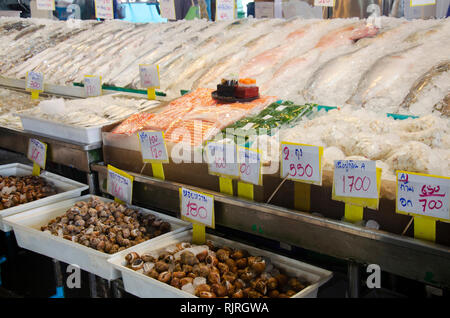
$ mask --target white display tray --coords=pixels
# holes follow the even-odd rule
[[[107,254],[85,246],[51,234],[45,233],[40,230],[41,226],[47,225],[50,220],[62,215],[77,202],[82,201],[88,201],[94,195],[88,195],[68,200],[36,209],[6,218],[4,221],[13,228],[18,244],[21,247],[32,251],[64,262],[70,264],[75,264],[85,271],[92,273],[108,280],[116,279],[120,277],[120,272],[114,269],[113,265],[107,262],[107,259],[117,254]],[[172,232],[167,233],[145,242],[145,244],[154,244],[168,235],[185,231],[190,228],[190,224],[179,219],[145,209],[133,206],[128,207],[138,209],[143,213],[150,213],[161,219],[170,223],[172,227]],[[107,202],[113,201],[102,197],[100,199]],[[130,248],[123,251],[132,250]]]
[[[106,125],[93,126],[88,128],[64,124],[58,122],[18,113],[17,115],[21,118],[23,130],[39,135],[45,134],[45,136],[54,137],[70,141],[86,144],[92,144],[102,142],[101,128]]]
[[[139,297],[146,298],[193,298],[195,296],[176,288],[140,273],[126,267],[125,255],[130,251],[134,251],[139,254],[158,250],[180,242],[191,242],[192,236],[192,230],[181,233],[172,234],[154,244],[144,243],[129,249],[127,252],[123,251],[115,255],[108,260],[114,267],[121,271],[125,290],[130,293]],[[212,235],[206,234],[206,239],[212,241],[216,246],[226,245],[234,248],[245,249],[252,255],[257,256],[264,256],[269,258],[274,266],[285,271],[289,275],[306,279],[310,284],[309,286],[293,296],[293,298],[316,298],[319,287],[328,281],[332,276],[332,272],[286,257],[260,249]]]
[[[6,232],[11,231],[11,227],[3,223],[3,218],[22,212],[60,201],[80,196],[83,190],[87,190],[89,186],[72,180],[46,171],[44,171],[39,175],[48,181],[53,183],[56,188],[58,193],[54,195],[6,209],[0,211],[0,230]],[[12,164],[0,165],[0,176],[23,176],[32,175],[33,167],[18,163],[14,163]]]
[[[26,111],[17,113],[21,120],[22,124],[23,130],[31,132],[37,135],[42,135],[48,137],[57,137],[55,138],[86,144],[94,144],[102,142],[102,128],[111,125],[116,125],[127,118],[126,115],[124,118],[104,124],[89,127],[85,127],[58,122],[59,121],[34,116],[29,114]],[[115,93],[114,97],[126,99],[139,99],[143,100],[142,96],[136,96],[133,94]],[[152,110],[159,107],[161,104],[155,104],[143,108],[140,112],[144,112]],[[95,98],[102,98],[100,96]]]

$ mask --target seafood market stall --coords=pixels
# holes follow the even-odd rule
[[[120,289],[139,297],[162,295],[181,297],[316,297],[338,275],[344,275],[349,297],[361,296],[363,268],[376,264],[392,280],[398,277],[423,288],[430,285],[446,293],[450,288],[450,64],[450,19],[408,20],[411,7],[398,7],[398,1],[361,1],[349,11],[349,1],[337,1],[333,9],[325,9],[331,19],[246,19],[211,22],[203,20],[135,24],[119,20],[62,22],[37,19],[0,18],[0,78],[0,148],[28,157],[30,141],[45,149],[48,170],[72,178],[65,166],[82,174],[91,194],[69,198],[22,210],[1,220],[13,231],[17,246],[54,260],[58,288],[64,288],[59,262],[76,263],[90,278],[90,296],[120,296]],[[0,182],[1,202],[8,208],[55,192],[39,179],[37,154],[32,176],[18,182],[12,177]],[[41,90],[24,91],[31,73],[43,78]],[[402,18],[377,16],[375,2],[383,12],[404,10]],[[97,94],[88,97],[90,78],[98,79]],[[27,188],[37,183],[37,192]],[[197,205],[188,200],[204,200]]]
[[[92,180],[93,176],[89,167],[90,163],[101,160],[101,143],[84,144],[80,142],[72,142],[56,137],[45,137],[45,130],[36,134],[24,131],[22,125],[20,118],[14,114],[14,112],[27,110],[37,106],[39,102],[45,99],[47,95],[41,95],[40,99],[36,100],[32,100],[28,92],[2,88],[2,110],[0,130],[0,148],[27,155],[29,139],[32,138],[40,139],[49,145],[47,159],[48,161],[74,168],[88,174],[87,180]]]
[[[293,210],[266,204],[253,202],[202,189],[201,191],[214,195],[215,200],[216,222],[222,226],[264,237],[342,259],[349,261],[349,273],[352,273],[351,267],[366,264],[377,264],[386,271],[428,284],[433,280],[437,285],[449,287],[450,279],[448,268],[450,264],[450,247],[430,243],[382,231],[365,228]],[[179,211],[179,189],[182,184],[149,177],[129,172],[135,179],[133,203],[165,210],[173,215],[177,215]],[[99,173],[99,183],[101,191],[107,193],[105,186],[107,167],[95,164],[92,168]],[[352,290],[353,296],[357,296],[357,290]],[[352,281],[359,277],[351,277]],[[407,259],[408,266],[404,266]]]
[[[2,110],[0,130],[0,148],[20,153],[27,155],[29,138],[37,139],[47,144],[47,158],[49,162],[73,168],[86,173],[88,182],[92,187],[95,183],[89,164],[102,160],[101,128],[116,122],[137,111],[148,110],[159,103],[132,96],[133,94],[122,95],[117,93],[114,97],[109,94],[84,100],[75,98],[76,94],[84,97],[84,89],[80,87],[66,87],[56,86],[42,94],[39,100],[30,99],[30,94],[21,90],[2,89]],[[22,80],[16,87],[25,86]],[[91,110],[92,105],[96,107],[95,111]],[[8,85],[12,82],[4,80]]]
[[[160,89],[170,98],[178,97],[181,89],[214,88],[221,79],[233,73],[240,78],[256,78],[262,94],[300,103],[314,102],[321,105],[334,106],[348,105],[411,115],[419,115],[441,103],[447,94],[446,82],[448,57],[448,41],[443,41],[448,34],[449,19],[408,20],[382,16],[375,19],[362,20],[357,18],[341,19],[244,19],[233,21],[179,21],[174,23],[148,24],[135,24],[114,20],[100,23],[83,21],[68,28],[65,23],[52,21],[45,25],[39,20],[1,19],[0,35],[12,40],[17,39],[12,47],[3,47],[1,73],[5,78],[24,79],[29,71],[42,72],[46,83],[63,86],[83,82],[85,75],[102,75],[102,82],[111,86],[134,88],[140,88],[139,64],[158,64],[160,69]],[[434,91],[431,100],[422,92]],[[406,98],[409,92],[418,99]],[[394,86],[397,80],[402,83],[401,87]],[[32,50],[26,49],[25,44],[31,44]],[[424,85],[417,85],[422,80]]]

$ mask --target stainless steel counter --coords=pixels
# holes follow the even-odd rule
[[[88,145],[60,140],[56,138],[35,135],[27,132],[0,127],[0,148],[24,154],[26,157],[28,146],[28,142],[30,138],[34,138],[48,144],[47,160],[59,164],[73,168],[87,173],[91,173],[90,166],[91,163],[101,161],[102,156],[101,143]]]
[[[369,229],[325,218],[313,216],[309,213],[305,213],[271,205],[249,201],[201,189],[197,189],[215,196],[215,216],[216,224],[230,228],[286,243],[316,252],[352,262],[363,264],[378,264],[381,270],[431,285],[450,288],[450,248],[448,247],[381,231]],[[163,210],[170,214],[175,215],[179,213],[179,194],[178,189],[183,185],[178,183],[156,179],[129,172],[134,178],[133,203],[147,206]],[[98,172],[99,187],[102,192],[106,192],[106,166],[94,164],[91,169]],[[188,186],[191,190],[197,188]]]

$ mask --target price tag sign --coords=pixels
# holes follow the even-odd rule
[[[166,18],[170,20],[176,20],[176,16],[175,5],[174,0],[161,0],[159,1],[160,7],[160,11],[161,17]]]
[[[108,164],[107,185],[107,192],[112,195],[116,198],[131,205],[132,200],[133,176],[130,175]]]
[[[338,196],[346,197],[369,198],[378,199],[377,178],[376,161],[365,161],[343,160],[336,160],[334,163],[334,184],[335,194]]]
[[[44,143],[36,139],[30,138],[29,141],[27,154],[27,158],[34,162],[37,165],[43,169],[45,169],[46,164],[46,160],[47,144]]]
[[[322,184],[322,164],[321,164],[323,153],[323,149],[324,148],[310,145],[298,144],[286,142],[281,142],[281,156],[282,160],[281,165],[281,179],[286,177],[291,180],[320,185]]]
[[[164,133],[160,131],[142,131],[137,133],[139,140],[143,161],[143,162],[156,163],[168,163],[169,161],[167,150],[164,138]]]
[[[236,147],[235,143],[231,144],[212,142],[208,142],[206,146],[206,151],[207,155],[208,165],[209,174],[228,177],[229,178],[235,178],[239,177],[239,166],[237,162]]]
[[[334,0],[314,0],[314,6],[333,7],[334,7]]]
[[[261,155],[258,150],[251,149],[239,146],[238,149],[238,155],[239,173],[240,179],[244,182],[250,183],[256,185],[262,185],[261,162]]]
[[[44,90],[44,77],[43,73],[30,71],[31,72],[27,72],[26,77],[26,90],[28,91],[32,91],[43,92]]]
[[[274,18],[274,4],[273,2],[269,2],[263,1],[265,2],[255,2],[255,18]]]
[[[184,188],[179,189],[180,200],[180,204],[181,218],[189,222],[204,225],[213,228],[215,227],[214,208],[214,197],[210,195],[204,193],[191,190]]]
[[[95,14],[96,18],[101,19],[114,19],[113,2],[113,0],[95,0]]]
[[[157,65],[149,65],[141,64],[140,66],[139,64],[140,79],[140,83],[143,88],[146,88],[151,89],[160,88],[159,71],[159,66]]]
[[[332,192],[332,199],[346,203],[346,218],[354,221],[362,219],[363,215],[363,208],[366,207],[377,210],[379,205],[379,196],[381,189],[381,177],[382,169],[376,167],[375,161],[340,160],[334,161],[334,176]]]
[[[419,6],[436,5],[436,0],[410,0],[410,6],[412,7]]]
[[[235,13],[234,0],[216,0],[216,21],[227,20],[233,20],[234,18]]]
[[[36,6],[38,10],[42,10],[53,11],[55,10],[55,0],[36,0]]]
[[[87,98],[88,97],[94,97],[102,95],[102,89],[101,76],[96,76],[86,75],[84,78],[84,85]]]
[[[450,191],[450,178],[424,174],[401,171],[397,171],[396,206],[396,211],[399,213],[426,216],[441,220],[446,222],[450,221],[449,203],[450,199],[449,193]]]

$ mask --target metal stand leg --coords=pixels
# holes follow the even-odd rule
[[[2,284],[1,273],[1,264],[5,262],[6,261],[6,257],[2,256],[0,256],[0,288]]]
[[[359,266],[357,263],[353,262],[349,262],[348,265],[348,281],[349,285],[348,290],[348,297],[351,298],[359,298],[360,284],[360,275]]]
[[[87,176],[87,180],[89,187],[89,193],[92,194],[97,194],[97,189],[96,191],[98,184],[96,180],[96,176],[95,173],[87,173],[86,176]]]
[[[96,277],[94,274],[90,273],[89,274],[89,280],[91,296],[93,298],[98,298],[97,290],[97,286]]]
[[[99,283],[99,286],[102,294],[101,297],[104,298],[109,298],[110,284],[111,283],[107,280],[99,277],[98,279]]]
[[[56,294],[50,297],[51,298],[64,298],[64,290],[63,279],[61,271],[61,266],[59,261],[53,258],[55,276],[56,288]]]
[[[122,298],[122,293],[120,287],[121,289],[122,281],[119,279],[115,279],[117,280],[111,281],[112,293],[112,297],[117,298]]]
[[[11,269],[11,274],[13,274],[8,277],[8,281],[10,282],[9,286],[15,286],[15,283],[17,275],[17,267],[15,266],[16,262],[17,250],[14,246],[14,241],[10,235],[14,232],[10,231],[9,232],[5,232],[6,250],[6,257],[4,261],[8,260],[8,269]]]
[[[5,233],[6,242],[7,250],[6,249],[7,258],[11,260],[15,260],[16,253],[14,251],[14,241],[11,237],[12,231]]]

